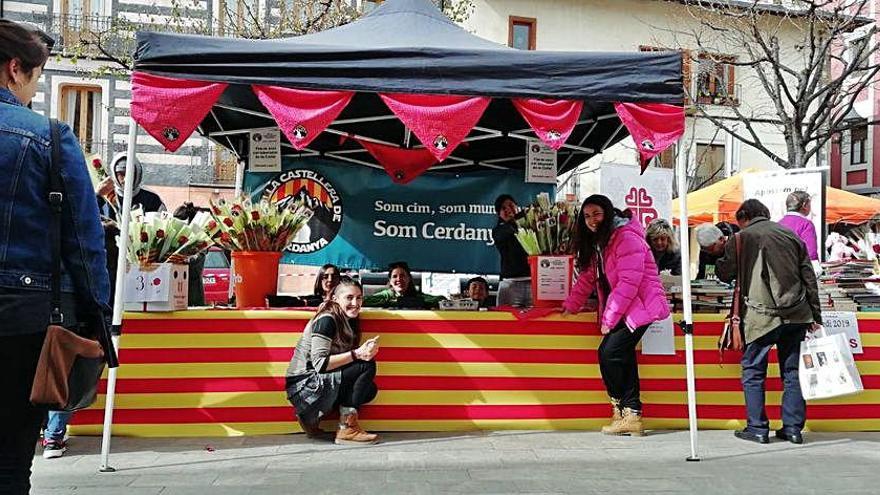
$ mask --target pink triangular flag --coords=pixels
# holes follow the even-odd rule
[[[329,126],[349,103],[355,93],[346,91],[319,91],[270,86],[253,85],[252,89],[262,103],[270,112],[293,147],[299,150],[306,148],[315,138]]]

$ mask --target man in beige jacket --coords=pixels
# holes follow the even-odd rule
[[[770,348],[776,344],[784,389],[782,400],[782,429],[776,431],[776,437],[798,444],[803,442],[802,431],[805,421],[806,405],[801,393],[798,375],[799,346],[807,331],[813,331],[822,324],[816,277],[803,242],[793,232],[769,220],[769,209],[758,200],[751,199],[744,202],[736,212],[736,219],[744,228],[741,232],[741,252],[737,254],[735,237],[730,237],[725,247],[725,255],[716,262],[716,275],[723,281],[729,282],[737,277],[738,269],[742,268],[741,301],[745,348],[742,357],[742,381],[748,418],[747,428],[734,433],[739,438],[760,443],[769,443],[769,423],[765,410],[765,381]]]

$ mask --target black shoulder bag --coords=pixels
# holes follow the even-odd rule
[[[118,366],[117,358],[105,319],[101,314],[90,315],[85,321],[76,325],[72,331],[64,327],[64,315],[61,308],[61,218],[64,197],[62,180],[60,174],[60,129],[57,120],[50,118],[51,140],[51,160],[49,174],[49,202],[51,207],[50,228],[52,256],[51,303],[50,321],[38,363],[30,398],[32,404],[45,406],[54,411],[74,411],[88,407],[96,400],[98,383],[107,363],[112,367]]]

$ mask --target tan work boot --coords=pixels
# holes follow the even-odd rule
[[[615,435],[620,435],[643,436],[645,433],[641,413],[625,406],[622,411],[622,418],[620,421],[602,429],[602,434]]]
[[[340,445],[345,444],[353,444],[358,445],[375,444],[379,439],[378,435],[369,433],[363,430],[359,425],[357,411],[353,409],[345,408],[350,410],[341,414],[339,427],[336,434],[335,443]]]
[[[617,427],[617,423],[622,420],[622,418],[619,400],[611,398],[612,412],[613,410],[610,424],[602,427],[601,431],[604,433],[608,433]]]

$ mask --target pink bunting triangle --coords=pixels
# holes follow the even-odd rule
[[[226,88],[227,84],[162,77],[134,71],[131,79],[132,85],[132,100],[130,106],[132,118],[167,150],[173,152],[178,150],[203,120],[217,100]]]
[[[583,106],[583,101],[544,99],[532,99],[518,98],[511,101],[539,138],[548,146],[556,150],[562,147],[572,132],[581,114]]]
[[[409,128],[438,161],[446,159],[467,136],[479,120],[489,103],[491,98],[446,95],[380,94],[381,98],[397,117]]]
[[[640,156],[641,166],[643,173],[651,158],[660,154],[672,145],[683,135],[685,127],[685,116],[683,107],[669,104],[647,103],[615,103],[615,109],[621,121],[627,128],[635,143]]]
[[[350,101],[355,93],[346,91],[319,91],[270,86],[252,85],[253,91],[275,119],[279,126],[294,148],[301,150],[305,148],[334,121]]]
[[[424,148],[412,149],[404,149],[355,138],[358,143],[363,147],[380,163],[395,183],[405,184],[415,179],[427,170],[438,161],[430,151]]]

